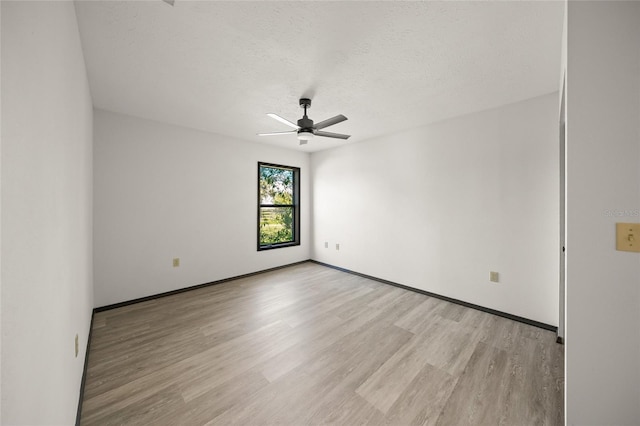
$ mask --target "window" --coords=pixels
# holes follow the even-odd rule
[[[299,219],[300,215],[299,208],[299,184],[300,168],[264,163],[258,163],[258,250],[264,250],[292,246],[300,244]]]

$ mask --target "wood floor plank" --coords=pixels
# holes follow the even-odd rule
[[[509,380],[508,356],[506,351],[498,349],[481,342],[477,346],[465,370],[459,378],[453,391],[436,423],[440,425],[494,425],[499,423],[507,397],[505,381]]]
[[[242,356],[241,361],[246,362],[256,354],[260,354],[262,343],[268,344],[271,337],[277,338],[283,334],[289,327],[281,323],[268,324],[262,329],[244,335],[220,345],[184,359],[139,378],[136,378],[117,388],[111,389],[94,397],[86,398],[83,404],[83,412],[91,413],[105,409],[118,409],[138,402],[153,394],[157,389],[178,383],[188,383],[195,380],[194,390],[188,395],[195,397],[198,391],[204,393],[203,377],[210,377],[207,373],[221,369],[220,359],[229,364],[234,362],[236,356]],[[246,364],[242,363],[244,370],[227,374],[239,374],[246,371]],[[209,387],[214,387],[207,383]],[[200,386],[196,385],[200,382]]]
[[[442,300],[427,296],[425,296],[421,304],[409,311],[395,322],[396,325],[409,331],[415,334],[424,329],[425,325],[428,325],[439,312],[446,306],[447,302]]]
[[[170,425],[174,424],[173,419],[174,413],[183,411],[186,406],[176,386],[169,386],[154,393],[139,401],[139,405],[129,405],[120,409],[107,412],[103,411],[99,415],[89,416],[84,420],[84,424],[101,425],[122,425],[127,424],[148,425],[152,424],[157,425]],[[140,406],[145,406],[144,410],[139,409]]]
[[[331,398],[327,398],[327,402],[314,412],[314,416],[305,421],[305,424],[362,425],[385,425],[385,416],[378,410],[366,401],[359,395],[348,389],[340,389],[333,393]],[[297,419],[295,419],[287,424],[295,424]]]
[[[427,343],[422,352],[422,356],[432,365],[455,376],[459,376],[465,368],[476,346],[477,338],[474,333],[475,329],[446,318],[435,317],[419,334],[426,334]]]
[[[302,364],[309,362],[314,357],[322,350],[334,344],[339,340],[355,332],[376,318],[380,315],[380,311],[367,306],[368,311],[363,311],[356,317],[341,321],[329,329],[324,330],[319,336],[312,335],[310,339],[306,339],[290,350],[281,353],[267,362],[263,368],[262,372],[269,381],[273,381]]]
[[[187,329],[181,334],[174,334],[152,342],[138,345],[134,351],[108,352],[91,364],[87,371],[88,383],[85,388],[85,395],[90,398],[119,387],[135,379],[143,377],[161,369],[170,366],[186,357],[200,353],[207,348],[204,341],[204,336],[196,329]]]
[[[178,412],[173,416],[173,424],[178,425],[200,425],[209,423],[226,411],[242,402],[252,400],[255,394],[260,390],[268,386],[269,382],[261,373],[254,368],[244,373],[236,376],[232,379],[211,388],[210,390],[191,400],[185,404],[185,409]]]
[[[371,376],[361,386],[356,389],[357,393],[383,413],[386,414],[391,406],[394,404],[400,395],[424,367],[427,363],[426,359],[422,356],[422,351],[425,345],[427,345],[426,335],[414,335],[409,342],[401,348],[391,357]]]
[[[354,391],[390,357],[410,339],[410,334],[392,325],[385,325],[381,327],[371,327],[344,337],[332,347],[327,349],[311,362],[300,367],[297,371],[301,371],[316,384],[311,390],[310,395],[317,395],[306,403],[298,414],[298,418],[302,423],[312,424],[332,422],[345,415],[339,413],[344,409],[343,400],[353,398],[357,399],[354,404],[359,404],[361,398]],[[373,353],[369,350],[372,344],[376,344],[377,350]],[[379,411],[367,403],[362,406],[368,407],[373,411]]]
[[[457,378],[427,363],[423,368],[407,386],[387,412],[385,422],[390,425],[435,425],[443,408],[451,394],[457,382]]]
[[[285,376],[263,388],[254,394],[252,398],[240,404],[235,404],[225,411],[208,422],[209,425],[247,424],[263,423],[261,424],[278,424],[278,419],[287,414],[287,410],[294,409],[306,401],[301,396],[310,394],[310,390],[314,385],[313,381],[302,373],[298,373]]]
[[[555,343],[555,333],[313,263],[302,264],[98,313],[94,317],[81,420],[81,425],[150,424],[157,425],[302,424],[370,425],[559,424],[563,422],[564,347]]]
[[[282,352],[294,345],[300,337],[288,325],[277,323],[277,327],[260,329],[259,332],[253,334],[252,338],[237,344],[222,351],[217,347],[179,363],[187,369],[178,380],[180,384],[185,401],[189,401],[206,392],[221,382],[225,382]]]
[[[563,399],[563,380],[558,374],[562,367],[558,365],[563,361],[563,356],[557,350],[561,345],[546,345],[540,341],[521,336],[517,348],[509,353],[511,375],[506,385],[508,395],[501,420],[501,424],[507,425],[525,421],[535,424],[564,424],[564,419],[561,408],[556,404]]]

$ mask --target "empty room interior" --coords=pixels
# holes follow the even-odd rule
[[[389,425],[640,425],[640,2],[596,1],[361,1],[0,1],[1,47],[0,235],[1,267],[0,423],[6,425],[384,424]]]

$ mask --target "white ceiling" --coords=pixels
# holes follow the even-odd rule
[[[174,8],[160,0],[143,1],[76,1],[76,8],[93,100],[95,107],[257,142],[310,152],[363,140],[556,91],[559,83],[563,2],[232,2],[176,0]],[[353,135],[348,141],[319,138],[300,148],[294,135],[259,137],[258,132],[284,131],[290,129],[265,115],[272,111],[294,122],[303,115],[297,100],[304,95],[314,100],[308,116],[317,122],[342,113],[350,119],[324,130]]]

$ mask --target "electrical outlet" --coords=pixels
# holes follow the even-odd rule
[[[75,357],[77,358],[79,351],[79,337],[77,333],[75,336]]]
[[[336,250],[340,250],[340,244],[336,243]]]
[[[497,272],[491,271],[490,274],[490,281],[493,282],[499,282],[499,273]]]
[[[179,267],[180,265],[180,258],[174,258],[173,261],[173,267]]]
[[[325,248],[328,248],[329,244],[328,246],[328,242],[325,242],[324,245]]]

